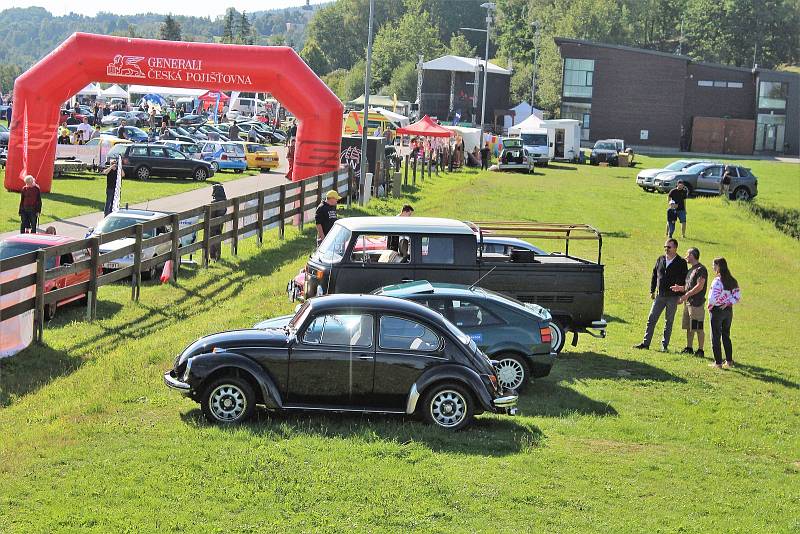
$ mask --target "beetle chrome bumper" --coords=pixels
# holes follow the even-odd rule
[[[169,371],[163,374],[163,378],[165,385],[171,389],[177,390],[186,395],[190,394],[191,386],[186,383],[179,380],[173,375],[174,371]]]
[[[518,396],[516,395],[508,395],[494,399],[493,403],[495,407],[495,410],[499,413],[504,413],[510,415],[516,415],[517,411],[516,404],[517,406]]]

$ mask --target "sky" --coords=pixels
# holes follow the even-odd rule
[[[121,15],[129,15],[150,12],[160,14],[186,15],[215,17],[223,14],[228,7],[233,7],[240,11],[250,12],[305,5],[305,0],[232,0],[228,2],[221,2],[205,0],[137,0],[129,2],[111,2],[103,0],[0,0],[0,10],[12,7],[29,7],[33,6],[42,7],[58,17],[72,12],[93,17],[99,11],[111,12]],[[318,4],[328,0],[311,0],[310,4]]]

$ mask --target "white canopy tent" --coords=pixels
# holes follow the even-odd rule
[[[77,95],[86,96],[99,96],[102,90],[94,83],[90,83],[77,93]]]
[[[508,128],[508,135],[519,135],[524,132],[528,132],[545,128],[542,124],[544,121],[535,115],[530,115],[527,119],[515,125]]]
[[[127,99],[129,98],[129,94],[117,84],[115,84],[110,87],[102,91],[100,96],[107,98],[122,98]]]
[[[463,138],[465,150],[471,153],[475,146],[480,150],[482,147],[482,142],[481,129],[442,124],[443,127],[454,132]]]
[[[179,88],[139,85],[129,85],[129,93],[132,94],[142,95],[149,94],[157,94],[161,96],[178,98],[185,97],[195,98],[207,92],[205,89],[199,89]]]
[[[476,59],[472,58],[450,55],[446,55],[423,63],[423,70],[440,70],[454,72],[475,72],[476,68]],[[480,64],[487,64],[488,73],[511,75],[511,71],[492,63],[484,60],[478,60]]]

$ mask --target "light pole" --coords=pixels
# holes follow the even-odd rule
[[[538,49],[540,38],[540,30],[542,23],[538,20],[532,23],[535,31],[534,36],[534,49],[533,72],[532,77],[531,100],[530,104],[531,106],[531,115],[533,112],[534,104],[535,88],[535,84],[537,67],[537,63]]]
[[[485,120],[486,84],[487,86],[488,68],[488,57],[489,49],[490,29],[492,18],[492,11],[496,8],[496,4],[492,2],[486,2],[480,5],[487,10],[486,23],[487,23],[486,32],[485,58],[484,69],[483,89],[482,94],[481,119],[481,131],[483,131]]]
[[[361,152],[360,175],[362,185],[368,168],[367,147],[369,103],[371,74],[371,60],[372,44],[373,22],[374,0],[370,0],[369,5],[368,39],[367,48],[365,72],[364,114],[363,118]],[[363,198],[359,197],[363,202]]]

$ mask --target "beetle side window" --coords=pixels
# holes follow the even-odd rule
[[[379,344],[382,349],[399,350],[408,350],[430,352],[437,350],[442,342],[436,333],[424,326],[414,321],[390,316],[383,316],[380,320]]]
[[[363,347],[371,347],[373,342],[373,316],[366,314],[330,314],[316,317],[309,326],[303,336],[303,343]]]
[[[454,264],[454,247],[453,238],[444,236],[422,236],[421,259],[421,263],[426,264]]]

